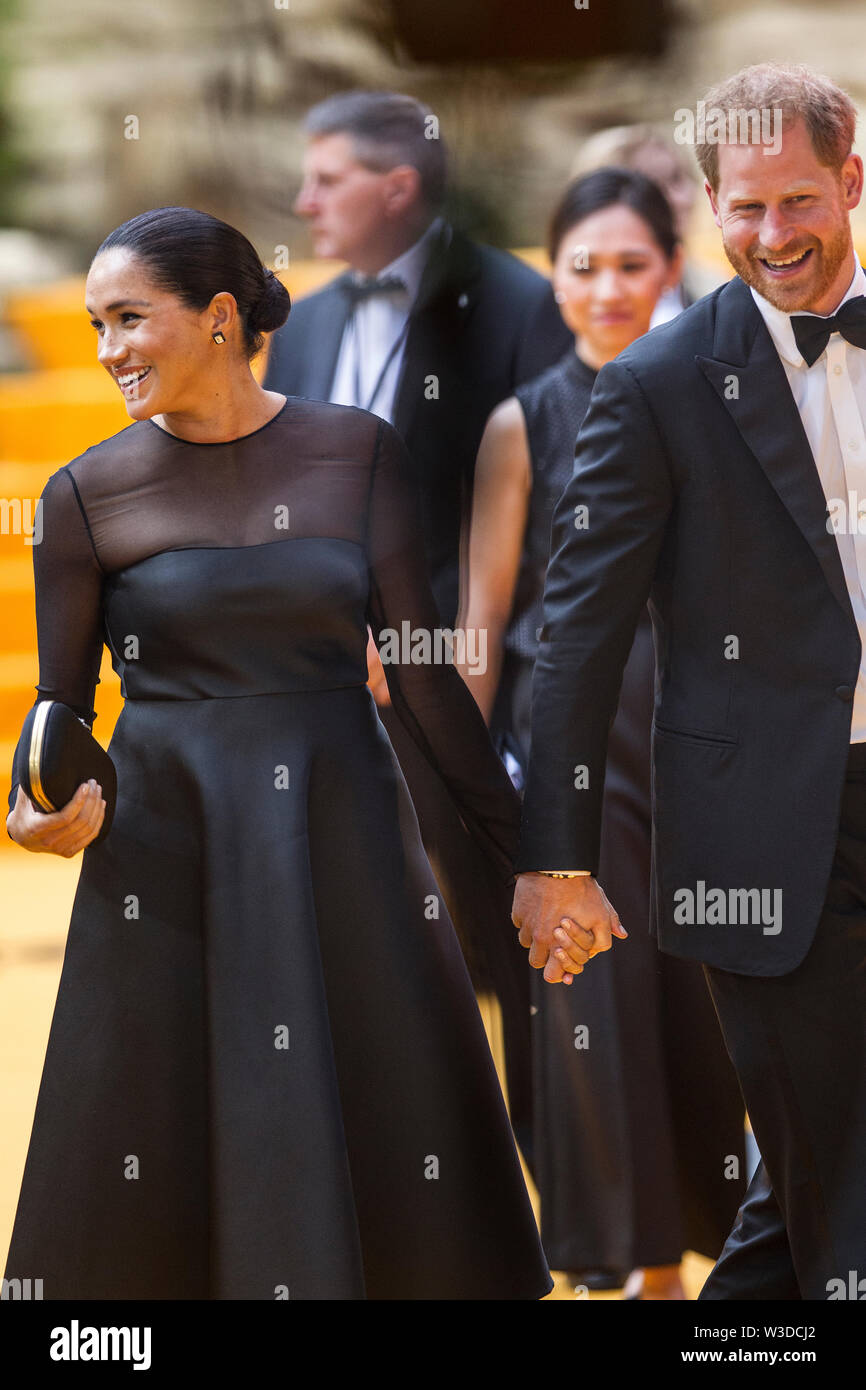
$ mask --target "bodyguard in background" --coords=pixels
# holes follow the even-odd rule
[[[545,278],[507,252],[473,243],[442,216],[448,161],[434,114],[409,95],[356,91],[331,97],[310,109],[305,124],[309,139],[295,211],[309,222],[315,255],[346,261],[350,268],[318,292],[296,302],[288,322],[273,335],[264,386],[272,391],[361,406],[391,421],[406,442],[418,479],[430,582],[443,627],[453,628],[458,614],[462,523],[468,522],[476,454],[486,419],[495,405],[559,358],[571,342]],[[405,776],[419,820],[424,844],[478,985],[488,972],[503,1009],[511,1113],[519,1139],[527,1146],[529,996],[524,957],[515,949],[509,903],[488,875],[445,790],[391,710],[377,649],[369,642],[370,685]]]

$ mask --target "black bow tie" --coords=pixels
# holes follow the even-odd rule
[[[825,349],[830,335],[837,330],[847,341],[860,348],[866,349],[866,296],[861,295],[845,302],[837,313],[826,318],[810,314],[792,314],[791,321],[797,346],[808,366],[812,366]]]
[[[354,305],[375,295],[392,293],[406,290],[407,286],[404,280],[395,276],[387,276],[380,279],[375,276],[368,276],[361,279],[355,279],[348,277],[340,281],[340,288],[349,300]]]

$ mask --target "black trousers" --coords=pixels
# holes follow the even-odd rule
[[[601,956],[568,988],[549,986],[535,970],[532,981],[534,1174],[540,1200],[542,1242],[553,1269],[630,1271],[633,1267],[678,1264],[686,1249],[717,1258],[745,1192],[745,1179],[730,1180],[720,1155],[736,1157],[743,1175],[745,1153],[743,1102],[699,963],[662,954],[648,931],[651,863],[651,739],[655,665],[651,623],[642,615],[624,672],[617,713],[609,734],[598,878],[630,932],[629,940]],[[515,733],[528,727],[531,665],[512,679]],[[584,1047],[576,1047],[576,1027],[584,1027]]]
[[[850,1287],[866,1275],[866,744],[853,744],[844,788],[837,846],[823,911],[810,949],[798,968],[780,977],[752,977],[704,967],[728,1050],[736,1070],[762,1158],[721,1255],[699,1296],[703,1300],[826,1300],[832,1291]]]

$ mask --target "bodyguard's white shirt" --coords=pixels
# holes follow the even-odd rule
[[[809,442],[831,514],[846,582],[862,644],[861,664],[853,702],[851,742],[866,742],[866,534],[859,534],[860,506],[866,533],[866,351],[848,343],[837,331],[831,334],[825,351],[809,368],[796,345],[790,314],[773,306],[752,287],[751,293],[777,348]],[[866,293],[866,275],[858,263],[850,285],[834,313],[848,300]]]
[[[400,346],[388,366],[375,399],[370,399],[389,352],[405,328],[409,313],[417,295],[433,241],[443,225],[443,218],[436,217],[417,241],[397,258],[377,273],[379,279],[394,275],[406,281],[407,290],[372,296],[359,302],[344,331],[329,399],[332,403],[361,406],[392,423],[396,391],[402,368],[408,334],[404,333]],[[356,399],[356,366],[359,373],[361,399]]]

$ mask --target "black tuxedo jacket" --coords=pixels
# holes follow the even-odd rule
[[[744,974],[779,976],[803,960],[820,916],[833,860],[861,646],[819,475],[779,356],[746,284],[737,277],[641,339],[601,370],[576,445],[575,470],[554,515],[541,647],[533,686],[531,751],[517,870],[597,868],[607,735],[639,612],[649,599],[656,645],[657,679],[653,736],[653,925],[661,949]]]
[[[455,228],[448,244],[445,227],[431,250],[413,310],[395,401],[394,424],[406,443],[417,475],[432,586],[443,625],[452,626],[458,609],[461,518],[468,513],[477,449],[489,412],[519,385],[554,363],[574,342],[555,305],[548,280],[509,253],[472,243]],[[339,286],[349,272],[294,304],[287,323],[272,336],[264,387],[287,394],[328,400],[349,305]]]

